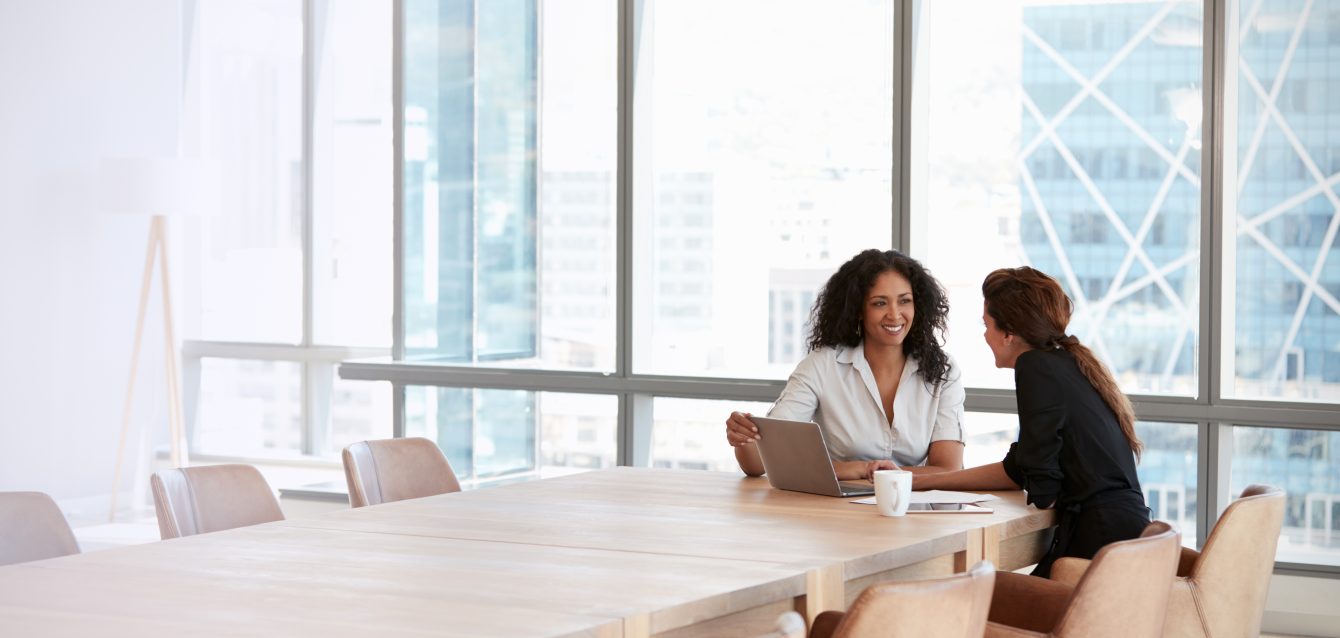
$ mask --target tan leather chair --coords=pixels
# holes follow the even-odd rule
[[[1241,497],[1227,508],[1211,532],[1202,552],[1183,548],[1171,591],[1164,631],[1167,636],[1211,636],[1215,637],[1258,636],[1286,505],[1285,493],[1279,488],[1262,485],[1251,485],[1244,490]],[[1089,561],[1064,557],[1053,564],[1052,579],[1067,583],[1077,582],[1089,566]]]
[[[79,553],[80,549],[68,523],[63,514],[49,495],[39,492],[0,492],[0,566],[57,557]]]
[[[1155,638],[1161,636],[1168,599],[1167,593],[1177,566],[1180,535],[1164,522],[1154,522],[1147,527],[1140,538],[1108,544],[1098,552],[1086,574],[1073,586],[1043,578],[1006,572],[998,574],[986,633],[987,637],[1045,636],[1099,638]]]
[[[921,638],[978,638],[982,636],[987,620],[996,574],[994,567],[989,561],[981,561],[966,572],[945,579],[880,583],[866,588],[846,612],[825,612],[816,617],[810,632],[810,638],[851,638],[907,636]]]
[[[349,494],[350,505],[355,508],[378,504],[460,491],[460,484],[446,458],[434,442],[424,438],[400,438],[359,442],[346,447],[342,454]]]
[[[284,519],[277,500],[263,476],[251,465],[232,464],[163,470],[152,475],[151,484],[160,534],[164,540],[275,521]]]

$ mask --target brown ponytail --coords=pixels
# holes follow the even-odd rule
[[[1035,349],[1067,349],[1075,358],[1079,369],[1113,413],[1124,436],[1138,460],[1142,453],[1143,446],[1134,429],[1134,412],[1128,399],[1121,391],[1108,368],[1074,336],[1065,334],[1072,312],[1071,302],[1055,279],[1030,267],[997,269],[987,276],[982,286],[987,311],[1000,330],[1017,335]]]

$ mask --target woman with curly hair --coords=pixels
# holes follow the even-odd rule
[[[959,372],[939,341],[946,327],[948,304],[943,288],[920,263],[899,251],[865,250],[843,264],[824,286],[812,309],[809,354],[799,363],[767,416],[819,423],[840,480],[869,479],[877,469],[907,469],[915,473],[942,472],[962,468],[964,391]],[[761,437],[748,413],[733,412],[726,422],[726,434],[742,470],[753,477],[765,473],[756,442]]]
[[[1066,334],[1072,311],[1071,302],[1055,279],[1030,267],[995,270],[983,282],[985,339],[999,368],[1014,368],[1020,432],[1003,461],[956,472],[913,477],[913,489],[1027,490],[1027,501],[1040,508],[1056,508],[1058,525],[1051,547],[1032,574],[1047,577],[1054,559],[1065,556],[1092,558],[1104,544],[1138,537],[1150,520],[1135,466],[1143,446],[1135,434],[1133,409],[1107,368],[1076,337]]]

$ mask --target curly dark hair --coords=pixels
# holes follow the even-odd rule
[[[865,298],[877,278],[885,272],[894,271],[905,277],[912,286],[914,309],[913,325],[903,343],[905,356],[918,359],[920,376],[930,385],[938,385],[948,379],[949,361],[940,340],[946,329],[949,306],[946,292],[941,285],[921,263],[902,252],[869,249],[859,253],[840,267],[828,280],[816,300],[810,314],[811,329],[807,345],[810,352],[825,347],[847,346],[854,347],[863,341],[858,329],[863,317]]]

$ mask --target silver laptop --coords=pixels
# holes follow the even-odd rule
[[[866,496],[874,493],[873,483],[865,482],[842,482],[838,480],[820,428],[816,423],[752,416],[752,420],[757,426],[761,438],[757,442],[767,476],[773,488],[838,497]]]

